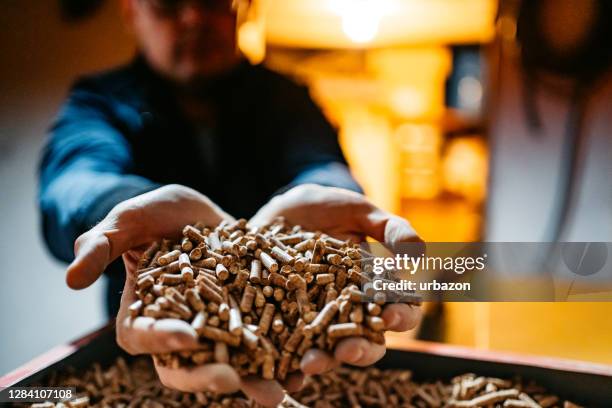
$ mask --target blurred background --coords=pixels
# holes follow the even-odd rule
[[[408,218],[426,241],[612,241],[612,93],[610,3],[592,0],[546,0],[534,2],[479,0],[256,0],[243,12],[237,38],[241,51],[254,63],[262,63],[308,86],[312,95],[339,132],[341,144],[357,179],[375,203]],[[88,332],[104,323],[102,283],[81,292],[70,291],[64,284],[64,266],[53,259],[42,244],[36,203],[36,167],[47,127],[76,76],[108,68],[130,60],[135,46],[122,24],[117,0],[62,1],[4,0],[0,16],[3,62],[0,67],[0,210],[3,236],[0,240],[0,259],[4,260],[0,293],[0,373],[5,373],[55,345]],[[503,350],[612,363],[612,303],[452,303],[429,305],[419,338],[494,350]],[[411,341],[404,334],[393,341]]]

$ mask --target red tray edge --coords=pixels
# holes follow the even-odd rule
[[[68,343],[56,346],[17,368],[10,372],[0,377],[0,388],[8,387],[58,362],[77,351],[105,332],[114,328],[114,320],[96,330]]]

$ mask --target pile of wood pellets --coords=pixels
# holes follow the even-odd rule
[[[139,407],[144,408],[185,407],[207,407],[211,408],[232,407],[255,407],[244,395],[221,395],[208,392],[185,393],[164,387],[159,381],[150,358],[138,357],[128,364],[123,358],[119,358],[110,367],[103,369],[97,362],[84,372],[79,372],[71,368],[64,372],[54,372],[45,382],[45,386],[66,387],[76,387],[76,397],[68,401],[56,403],[49,402],[30,404],[29,408],[82,408],[86,407],[107,408],[132,408]],[[15,404],[16,408],[24,405]]]
[[[363,369],[340,367],[335,370],[319,376],[307,377],[303,388],[291,396],[303,406],[318,408],[347,407],[392,407],[475,408],[479,407],[528,408],[550,408],[554,407],[579,408],[579,406],[569,401],[563,401],[558,397],[549,393],[539,385],[532,383],[524,383],[518,378],[511,380],[480,376],[471,373],[453,377],[449,384],[441,381],[418,383],[413,381],[411,370],[383,370],[373,367]]]
[[[380,370],[373,367],[365,369],[341,367],[324,375],[308,377],[302,390],[285,398],[278,408],[385,407],[455,407],[460,408],[473,407],[564,408],[580,408],[576,404],[562,400],[536,384],[523,382],[518,379],[510,380],[465,374],[454,378],[449,382],[434,382],[418,383],[413,381],[411,370]],[[217,408],[260,408],[257,404],[240,393],[229,395],[219,395],[208,392],[185,393],[165,388],[158,380],[149,358],[141,357],[134,359],[129,365],[121,358],[108,368],[102,369],[98,363],[82,374],[72,370],[65,373],[55,373],[46,382],[46,386],[76,386],[78,396],[70,401],[55,404],[50,402],[33,404],[30,408],[72,408],[91,407],[102,408],[121,407],[164,408],[202,407]]]
[[[373,257],[355,244],[315,232],[305,231],[299,226],[288,226],[282,218],[262,228],[250,228],[244,219],[211,228],[201,225],[187,225],[182,232],[183,238],[177,242],[165,240],[151,244],[139,262],[136,281],[138,300],[128,308],[132,317],[145,316],[160,319],[174,318],[188,322],[199,335],[201,346],[198,350],[163,354],[154,356],[159,364],[175,368],[212,362],[229,363],[241,375],[255,374],[267,379],[284,380],[288,373],[299,370],[301,357],[309,348],[332,350],[338,341],[349,336],[359,336],[384,345],[384,322],[380,314],[387,299],[385,293],[376,293],[369,298],[359,289],[371,280],[362,271],[363,260]],[[416,304],[419,300],[413,297],[407,301]]]

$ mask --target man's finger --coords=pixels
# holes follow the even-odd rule
[[[122,322],[116,323],[123,325],[117,329],[117,340],[120,346],[132,354],[151,354],[166,353],[179,350],[196,350],[200,348],[198,341],[198,335],[194,329],[187,323],[178,319],[163,319],[157,320],[147,317],[139,317],[132,319],[128,317]]]
[[[282,384],[285,390],[290,393],[295,392],[301,389],[304,384],[305,377],[303,373],[298,371],[294,373],[289,374],[286,379]]]
[[[421,309],[419,306],[415,306],[398,303],[396,304],[388,304],[385,306],[381,316],[385,323],[385,329],[398,332],[402,332],[413,329],[419,322],[421,318]]]
[[[230,393],[238,391],[241,385],[240,378],[234,369],[226,364],[213,363],[189,368],[180,368],[176,369],[162,366],[154,359],[156,371],[162,384],[170,388],[185,392],[211,391],[217,393]]]
[[[303,372],[308,375],[320,374],[337,367],[339,364],[331,355],[324,351],[319,349],[309,349],[304,355],[301,360],[300,367]]]
[[[244,378],[243,377],[241,389],[245,394],[256,401],[257,403],[267,407],[277,407],[282,402],[284,395],[283,387],[276,381],[272,380],[267,380],[254,376],[248,376]]]
[[[341,362],[358,366],[365,366],[370,365],[381,359],[384,355],[386,350],[385,346],[380,344],[372,343],[363,338],[352,337],[350,338],[344,339],[338,343],[335,349],[334,354],[335,359]]]

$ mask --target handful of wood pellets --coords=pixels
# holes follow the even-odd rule
[[[176,368],[213,362],[228,363],[236,369],[239,375],[257,374],[266,379],[284,380],[288,373],[299,370],[301,357],[309,348],[332,350],[338,341],[349,336],[360,336],[384,345],[384,322],[380,315],[386,300],[384,293],[376,293],[368,302],[360,287],[370,279],[362,272],[362,262],[371,255],[364,252],[357,244],[336,239],[321,233],[305,231],[299,226],[290,227],[281,218],[262,228],[250,228],[244,219],[211,228],[200,224],[185,226],[181,242],[164,241],[152,243],[139,262],[137,274],[137,294],[140,299],[130,306],[131,317],[146,316],[159,319],[172,318],[188,321],[199,335],[201,348],[195,351],[184,351],[153,356],[159,364]],[[419,303],[414,297],[410,303]]]

